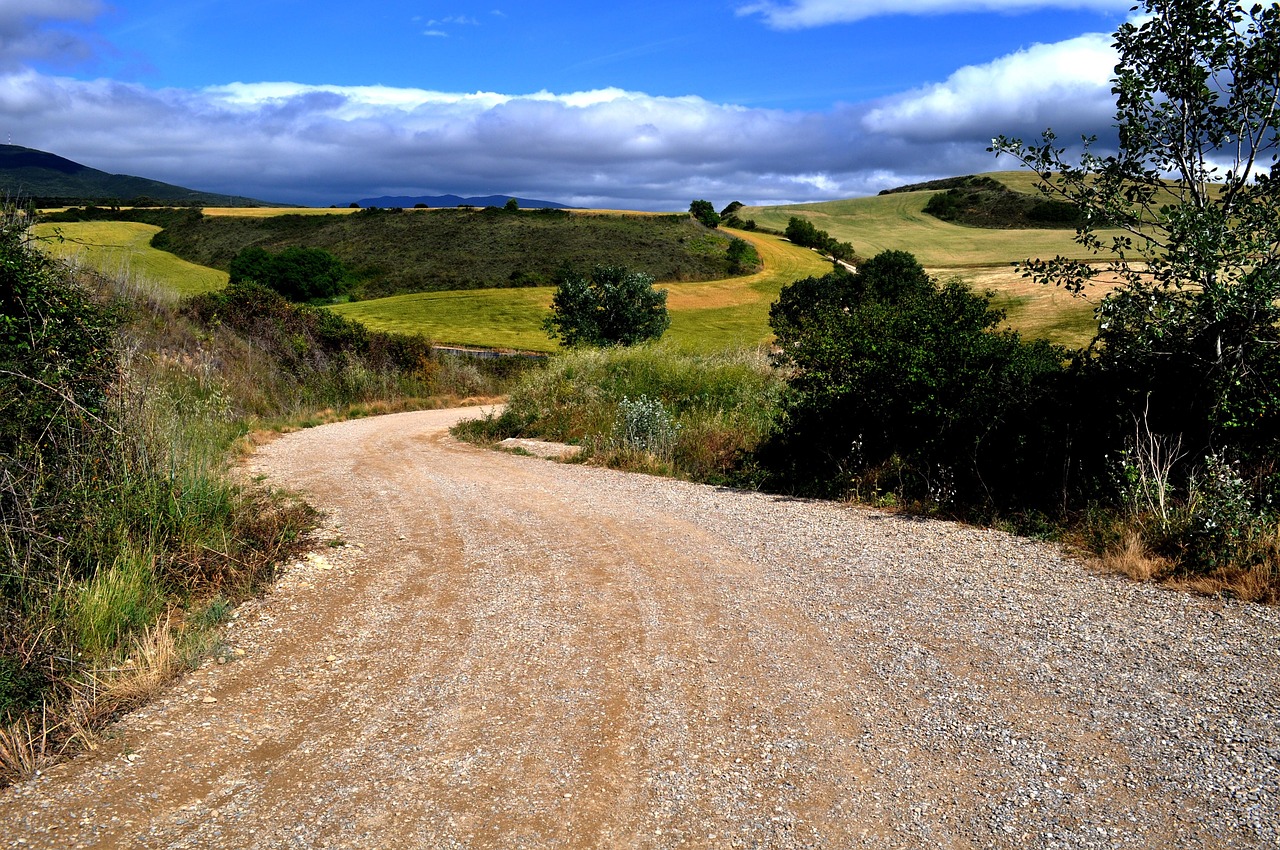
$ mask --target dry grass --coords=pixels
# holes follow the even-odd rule
[[[1280,604],[1280,565],[1274,558],[1248,568],[1228,568],[1216,571],[1208,575],[1170,580],[1166,584],[1174,589],[1215,596],[1234,598],[1242,601],[1264,604]]]
[[[38,726],[26,718],[5,726],[0,726],[0,787],[10,782],[29,778],[43,766],[53,761],[56,755],[50,751],[49,724],[47,714],[43,714]]]
[[[102,742],[101,730],[121,713],[153,699],[168,682],[187,669],[209,649],[208,632],[182,632],[167,614],[149,630],[135,638],[130,653],[121,666],[93,671],[83,681],[67,684],[71,694],[51,709],[47,704],[38,721],[26,717],[0,729],[0,787],[31,777],[36,771],[69,753],[98,750]]]
[[[1247,568],[1237,567],[1223,568],[1204,575],[1177,575],[1177,565],[1171,560],[1152,554],[1138,533],[1130,530],[1126,535],[1122,543],[1107,549],[1095,564],[1100,571],[1125,576],[1139,582],[1156,581],[1168,589],[1205,595],[1230,598],[1261,604],[1280,604],[1280,558],[1274,554],[1264,562]]]
[[[1148,581],[1160,579],[1168,575],[1173,566],[1170,562],[1151,553],[1138,533],[1131,530],[1125,537],[1122,543],[1105,551],[1100,559],[1099,566],[1105,572],[1124,575],[1137,581]]]

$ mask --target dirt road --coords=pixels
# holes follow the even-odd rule
[[[226,663],[210,662],[117,728],[104,752],[66,763],[0,795],[0,845],[33,847],[262,848],[694,848],[1280,847],[1280,611],[1176,594],[1092,574],[1053,547],[983,530],[501,454],[455,443],[443,431],[459,414],[441,410],[354,421],[293,434],[264,448],[253,463],[275,483],[305,490],[347,543],[291,567],[271,595],[247,605],[226,632]]]

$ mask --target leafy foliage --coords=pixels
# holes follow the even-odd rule
[[[857,258],[851,243],[837,241],[825,231],[818,228],[805,218],[791,217],[784,234],[794,244],[819,250],[836,260],[851,262]]]
[[[667,290],[654,290],[652,276],[618,266],[597,266],[588,277],[567,268],[560,271],[550,313],[544,321],[544,327],[552,338],[561,338],[567,347],[631,345],[661,337],[670,324],[666,303]]]
[[[1100,329],[1091,366],[1099,391],[1098,402],[1111,412],[1108,440],[1121,445],[1135,423],[1177,441],[1184,451],[1170,478],[1182,482],[1219,480],[1218,472],[1199,473],[1200,458],[1243,463],[1239,473],[1253,493],[1245,501],[1256,506],[1272,488],[1280,449],[1280,220],[1280,5],[1244,5],[1233,0],[1144,0],[1141,17],[1118,28],[1114,42],[1120,57],[1111,89],[1117,98],[1118,153],[1095,154],[1091,138],[1075,162],[1049,130],[1036,145],[1000,136],[992,149],[1015,156],[1039,174],[1044,192],[1073,204],[1084,217],[1077,241],[1109,261],[1102,267],[1060,257],[1023,263],[1028,276],[1078,293],[1102,273],[1122,282],[1099,306]],[[1100,228],[1119,228],[1122,234],[1103,240]],[[1234,560],[1224,542],[1223,563]]]
[[[119,317],[92,299],[86,291],[69,283],[65,272],[27,240],[26,215],[12,210],[0,220],[0,455],[11,454],[23,443],[35,445],[42,436],[101,416],[117,364],[114,336]]]
[[[715,210],[713,206],[709,201],[703,200],[695,200],[691,202],[689,210],[693,217],[703,225],[710,228],[714,228],[718,227],[721,217]]]
[[[780,349],[779,360],[792,373],[783,405],[785,424],[765,454],[777,486],[808,492],[873,496],[887,489],[907,500],[990,509],[1041,499],[1055,471],[1045,447],[1050,437],[1044,412],[1063,370],[1064,352],[1043,342],[1025,343],[1014,332],[997,330],[1003,315],[991,309],[988,297],[975,294],[958,282],[936,283],[906,252],[885,252],[865,262],[856,274],[843,272],[801,280],[784,289],[770,316]]]
[[[326,251],[317,248],[289,247],[277,254],[270,253],[259,247],[252,246],[244,249],[231,261],[229,269],[230,282],[252,281],[264,285],[292,301],[302,302],[332,298],[345,293],[352,286],[347,271],[341,261]]]
[[[729,273],[734,275],[758,269],[761,265],[760,257],[754,246],[742,239],[734,238],[730,243],[726,253],[726,257]]]

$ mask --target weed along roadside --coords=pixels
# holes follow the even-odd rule
[[[173,678],[219,648],[218,628],[238,603],[264,590],[280,563],[315,545],[316,514],[297,497],[243,480],[234,467],[241,440],[254,432],[399,410],[447,406],[501,395],[509,378],[528,366],[519,358],[491,362],[437,355],[423,339],[376,333],[312,308],[293,306],[269,291],[239,285],[181,302],[166,288],[67,267],[48,258],[31,239],[26,218],[10,212],[0,224],[5,296],[0,321],[0,737],[0,783],[22,778],[66,754],[99,746],[103,725],[154,695]]]

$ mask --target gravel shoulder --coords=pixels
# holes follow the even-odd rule
[[[444,429],[472,411],[425,411],[347,422],[292,434],[261,449],[251,463],[273,483],[306,492],[343,544],[291,565],[268,596],[244,605],[225,633],[230,663],[208,663],[113,728],[107,746],[0,793],[0,846],[196,848],[693,848],[1166,848],[1280,848],[1280,610],[1173,593],[1090,572],[1056,548],[991,531],[832,504],[720,489],[480,449],[452,441]]]

